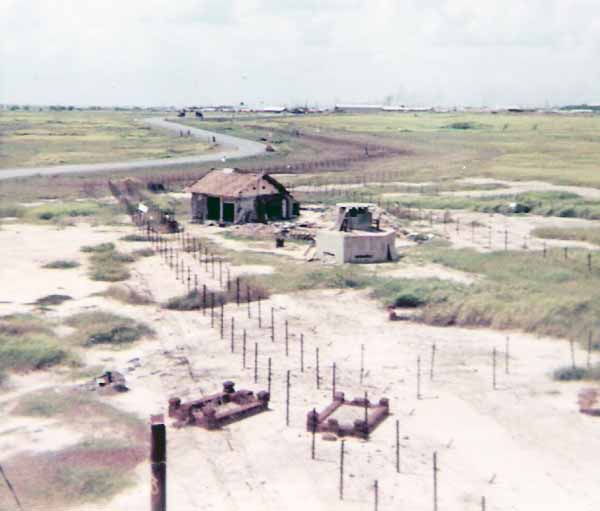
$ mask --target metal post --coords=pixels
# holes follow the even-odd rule
[[[431,358],[430,373],[430,381],[433,381],[434,377],[434,366],[435,362],[436,346],[435,341],[432,346]]]
[[[275,308],[271,307],[271,341],[274,342],[275,340],[275,334],[274,315],[274,309]]]
[[[375,480],[374,485],[374,510],[377,511],[378,511],[379,489],[377,480]]]
[[[150,454],[151,470],[151,511],[166,511],[166,429],[164,423],[153,423],[151,426],[151,450]]]
[[[235,319],[232,315],[231,322],[231,353],[234,353],[235,347],[234,348],[235,338]]]
[[[239,308],[240,305],[240,280],[238,276],[236,279],[236,303]]]
[[[367,439],[369,435],[368,416],[369,403],[368,398],[368,394],[365,390],[364,397],[364,413],[365,431],[366,437]]]
[[[246,346],[247,338],[246,329],[244,329],[243,332],[243,346],[242,348],[243,352],[242,359],[243,365],[243,369],[246,369]]]
[[[495,391],[496,387],[496,349],[494,346],[492,353],[493,376],[493,388]]]
[[[318,416],[315,408],[313,408],[313,416],[315,419],[312,423],[312,429],[311,434],[312,432],[311,449],[311,459],[315,460],[315,455],[316,433]]]
[[[346,440],[342,439],[340,445],[340,462],[339,485],[339,499],[343,501],[344,491],[344,456],[345,452],[344,448]]]
[[[289,355],[289,340],[288,325],[288,321],[286,318],[285,323],[285,354],[287,358]]]
[[[271,394],[272,371],[272,360],[270,356],[268,359],[268,373],[267,377],[268,387],[268,393]]]
[[[364,377],[364,355],[365,349],[364,344],[361,344],[360,364],[361,364],[360,369],[360,382],[361,386],[363,385]]]
[[[400,474],[400,441],[399,424],[399,420],[396,420],[396,443],[395,448],[396,454],[396,472]]]
[[[335,399],[336,387],[336,363],[334,362],[332,366],[332,399]]]
[[[436,511],[438,510],[438,484],[437,475],[438,471],[437,462],[437,452],[434,452],[433,455],[433,510]]]
[[[224,339],[224,305],[222,302],[220,305],[220,338],[223,339]]]
[[[315,374],[316,380],[316,386],[318,390],[320,387],[319,360],[319,349],[317,346],[315,350],[316,358]]]
[[[211,305],[210,303],[211,309],[211,328],[214,328],[214,311],[215,299],[214,294],[215,293],[211,292]]]
[[[419,355],[417,358],[417,399],[420,400],[421,398],[421,360]]]
[[[259,343],[255,342],[254,351],[254,383],[257,383],[258,379],[258,344]]]
[[[246,287],[247,309],[248,320],[249,319],[251,318],[250,294],[250,289],[248,285]]]

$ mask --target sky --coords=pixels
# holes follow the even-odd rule
[[[305,105],[329,106],[336,103],[388,103],[415,106],[551,106],[569,103],[600,103],[600,0],[0,0],[0,103],[99,105],[167,105],[246,104],[258,106]]]

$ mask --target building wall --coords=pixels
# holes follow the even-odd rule
[[[316,237],[316,256],[321,258],[333,255],[337,264],[349,262],[354,263],[383,262],[388,261],[388,250],[392,260],[396,260],[398,256],[395,246],[396,235],[394,231],[387,231],[379,233],[368,233],[364,232],[360,233],[352,232],[352,233],[337,231],[319,231]]]

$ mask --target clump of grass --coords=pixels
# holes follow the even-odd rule
[[[80,266],[79,262],[72,260],[54,260],[42,266],[43,268],[50,269],[70,269],[75,268]]]
[[[147,236],[139,234],[129,234],[119,238],[123,241],[134,242],[148,242],[149,240]]]
[[[85,253],[100,253],[107,252],[115,250],[115,246],[114,243],[109,242],[105,243],[101,243],[96,245],[89,245],[81,247],[81,251]]]
[[[153,303],[155,302],[148,296],[138,292],[129,286],[123,285],[110,285],[104,292],[98,293],[101,296],[108,297],[121,302],[136,305],[145,305]]]
[[[206,300],[206,304],[203,303],[204,298],[202,292],[193,290],[186,294],[174,297],[168,300],[164,307],[171,310],[178,310],[185,311],[202,309],[204,305],[210,308],[211,301],[214,294],[214,302],[218,307],[222,304],[237,302],[237,288],[234,281],[229,290],[223,291],[207,292]],[[263,286],[255,282],[251,282],[242,277],[240,280],[240,301],[243,302],[250,300],[251,302],[268,298],[269,294],[268,290]]]
[[[21,218],[25,213],[25,208],[17,205],[6,205],[0,207],[0,218]]]
[[[49,221],[55,221],[66,218],[85,217],[91,217],[98,213],[100,205],[94,202],[61,202],[41,205],[30,208],[26,211],[25,216],[28,220]]]
[[[60,346],[56,340],[40,334],[17,338],[0,335],[0,370],[26,371],[44,369],[61,363],[67,360],[68,356],[68,351]]]
[[[68,300],[72,300],[71,296],[59,294],[51,294],[38,299],[35,302],[36,305],[44,307],[55,305],[59,305]]]
[[[561,367],[553,371],[553,379],[560,381],[572,381],[591,380],[596,381],[600,380],[600,365],[597,366],[586,368],[575,366],[567,366]]]
[[[130,318],[102,311],[96,311],[94,312],[83,312],[67,318],[66,324],[77,329],[75,333],[71,335],[70,340],[73,342],[85,347],[97,345],[106,345],[117,346],[132,343],[145,336],[154,336],[154,331],[145,324],[134,321]]]
[[[141,257],[149,257],[154,255],[154,250],[150,248],[145,248],[141,249],[138,249],[133,251],[132,255],[136,258]]]
[[[126,264],[135,261],[135,256],[123,253],[115,250],[115,245],[112,243],[103,243],[98,245],[81,247],[82,252],[91,253],[89,275],[92,280],[113,282],[125,280],[131,276]]]
[[[464,286],[444,280],[436,279],[408,279],[378,278],[373,285],[372,296],[380,300],[387,306],[416,308],[427,305],[444,303],[450,300],[455,296],[464,293]]]

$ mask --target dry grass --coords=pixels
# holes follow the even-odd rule
[[[93,312],[85,312],[74,315],[66,319],[65,323],[70,326],[74,327],[77,331],[69,337],[69,341],[75,344],[85,347],[89,347],[97,345],[103,345],[118,346],[132,343],[144,337],[153,337],[154,331],[146,325],[132,320],[126,317],[102,311],[95,311]]]
[[[126,285],[110,285],[104,292],[98,293],[98,295],[114,299],[120,302],[135,305],[146,305],[154,303],[154,300],[149,296],[141,293]]]

